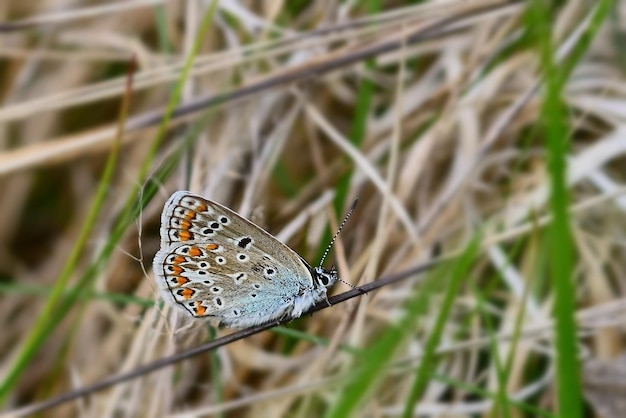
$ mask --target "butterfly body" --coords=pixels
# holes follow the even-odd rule
[[[156,280],[165,299],[193,317],[212,318],[227,327],[243,328],[287,317],[297,318],[314,305],[327,299],[327,288],[333,285],[338,278],[334,269],[328,271],[320,267],[312,267],[294,251],[261,228],[224,206],[186,191],[180,191],[173,194],[165,205],[161,219],[161,248],[154,258],[153,266]]]

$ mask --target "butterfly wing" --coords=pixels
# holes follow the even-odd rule
[[[154,264],[155,275],[165,298],[194,317],[214,317],[227,326],[249,326],[281,317],[290,309],[296,297],[312,290],[313,285],[310,267],[297,253],[262,229],[226,207],[188,192],[181,191],[173,194],[165,205],[161,221],[161,248],[155,257]]]

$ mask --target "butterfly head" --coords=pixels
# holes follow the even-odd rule
[[[314,267],[314,282],[317,287],[322,287],[327,288],[333,285],[338,279],[336,268],[332,267],[329,271],[321,267]]]
[[[352,205],[329,244],[325,250],[320,261],[320,266],[313,268],[313,273],[314,285],[318,288],[327,288],[333,285],[337,280],[344,281],[338,278],[337,271],[334,266],[329,270],[324,269],[321,265],[323,265],[325,259],[338,236],[357,205],[358,199],[355,199]],[[353,286],[347,283],[349,286]]]

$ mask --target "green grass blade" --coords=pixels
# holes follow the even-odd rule
[[[349,133],[349,141],[359,150],[366,136],[367,125],[371,112],[371,106],[374,93],[374,85],[371,79],[364,77],[359,80],[359,84],[356,99],[356,108],[352,120]],[[351,168],[337,180],[335,184],[335,195],[333,203],[336,215],[341,218],[345,209],[346,200],[348,196],[351,178],[352,179],[353,171]],[[367,0],[362,3],[365,3],[369,14],[375,14],[380,11],[381,5],[379,0]],[[364,62],[365,68],[370,71],[376,70],[376,61],[373,57]],[[334,232],[327,228],[325,235],[326,239],[322,242],[330,242]],[[323,244],[319,249],[316,259],[320,259],[326,248]]]
[[[452,282],[460,283],[461,279],[466,277],[468,263],[473,259],[474,253],[478,247],[476,239],[469,248],[473,252],[466,252],[456,264],[450,268],[446,266],[428,277],[405,305],[405,314],[397,325],[390,325],[371,347],[364,351],[349,382],[327,414],[329,418],[347,417],[352,415],[359,405],[374,388],[382,376],[384,376],[394,357],[394,353],[406,340],[410,331],[414,329],[417,322],[428,311],[429,301],[433,294],[437,293],[444,287],[446,274],[451,269]],[[432,361],[443,327],[453,300],[456,296],[456,288],[453,284],[448,287],[445,297],[444,307],[438,317],[438,321],[428,342],[425,354],[416,383],[417,395],[432,369],[426,364]]]
[[[4,404],[8,395],[22,373],[50,333],[49,325],[50,319],[58,315],[58,305],[63,302],[64,292],[86,246],[106,198],[118,160],[120,143],[130,103],[130,89],[128,89],[123,101],[118,122],[118,128],[116,136],[113,141],[107,161],[93,201],[85,220],[70,254],[51,292],[32,329],[28,334],[15,360],[5,376],[4,382],[0,386],[0,405]],[[132,66],[129,75],[129,80],[132,79]]]
[[[551,189],[549,204],[553,220],[549,230],[551,249],[549,261],[555,300],[554,313],[555,317],[556,355],[556,375],[558,410],[560,416],[571,418],[582,417],[582,393],[575,318],[575,293],[573,279],[573,246],[568,209],[569,201],[569,192],[567,182],[568,133],[565,109],[561,100],[561,96],[566,79],[566,73],[555,64],[555,52],[552,40],[550,11],[544,2],[534,0],[528,7],[526,15],[526,28],[533,34],[540,51],[541,67],[545,81],[544,99],[541,113],[549,159],[548,164]]]
[[[589,22],[589,23],[577,44],[575,45],[573,50],[564,62],[562,68],[564,80],[568,78],[589,48],[592,41],[602,25],[607,19],[614,3],[614,0],[602,0],[597,3]]]
[[[274,333],[292,338],[297,340],[310,342],[312,344],[326,347],[330,345],[330,340],[314,335],[312,335],[306,332],[300,331],[296,329],[283,326],[279,326],[271,329],[270,331]],[[355,347],[350,346],[346,344],[339,344],[337,348],[345,352],[357,355],[362,354],[362,350]]]
[[[498,344],[493,325],[490,316],[486,311],[485,306],[485,298],[480,290],[473,286],[473,293],[477,303],[477,308],[483,319],[489,340],[490,356],[490,362],[494,364],[497,383],[498,384],[492,411],[491,416],[500,416],[504,418],[510,417],[507,398],[505,389],[508,376],[503,365],[498,348]],[[499,407],[500,414],[494,413]]]
[[[154,300],[145,299],[123,293],[97,292],[93,291],[79,295],[83,299],[92,299],[105,300],[112,303],[127,304],[134,304],[146,307],[151,307],[155,305]],[[50,297],[54,287],[52,286],[25,284],[10,284],[0,283],[0,294],[5,294]],[[65,289],[64,294],[72,293],[72,289]]]
[[[449,378],[449,377],[433,373],[432,378],[445,384],[450,387],[456,388],[468,393],[484,399],[491,399],[497,402],[497,394],[495,394],[478,386],[469,384],[464,382]],[[524,402],[513,399],[509,399],[509,403],[517,408],[522,412],[526,413],[528,415],[518,415],[516,416],[533,417],[557,418],[557,416],[549,411],[542,409],[531,403]]]
[[[157,134],[140,170],[138,186],[133,190],[121,215],[116,222],[112,233],[96,259],[82,276],[74,291],[64,296],[64,290],[71,274],[73,273],[94,225],[109,189],[118,154],[119,134],[108,160],[93,204],[75,245],[43,310],[37,323],[27,338],[23,347],[12,365],[0,387],[0,405],[2,405],[21,374],[37,351],[78,299],[79,295],[88,290],[89,286],[113,251],[126,230],[135,218],[133,208],[142,183],[146,178],[162,139],[166,134],[171,116],[180,100],[183,87],[188,77],[191,67],[209,27],[216,9],[217,0],[214,0],[205,14],[192,51],[186,60],[183,71],[168,105]],[[124,108],[120,114],[124,115],[128,112]],[[120,124],[124,121],[126,117],[121,117]]]
[[[480,236],[476,235],[472,240],[459,258],[454,263],[446,289],[442,305],[437,317],[433,330],[427,341],[422,359],[412,386],[407,399],[403,413],[403,417],[408,418],[412,417],[415,406],[426,388],[431,375],[437,364],[436,351],[442,336],[445,326],[462,281],[468,277],[471,266],[474,262],[480,246]]]

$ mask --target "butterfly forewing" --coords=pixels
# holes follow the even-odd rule
[[[246,324],[260,323],[254,318],[272,319],[280,316],[282,311],[288,308],[295,296],[312,287],[310,268],[299,255],[265,231],[224,206],[187,192],[175,192],[168,201],[163,210],[161,230],[161,249],[155,257],[154,270],[165,296],[193,316],[215,316],[227,324]]]

